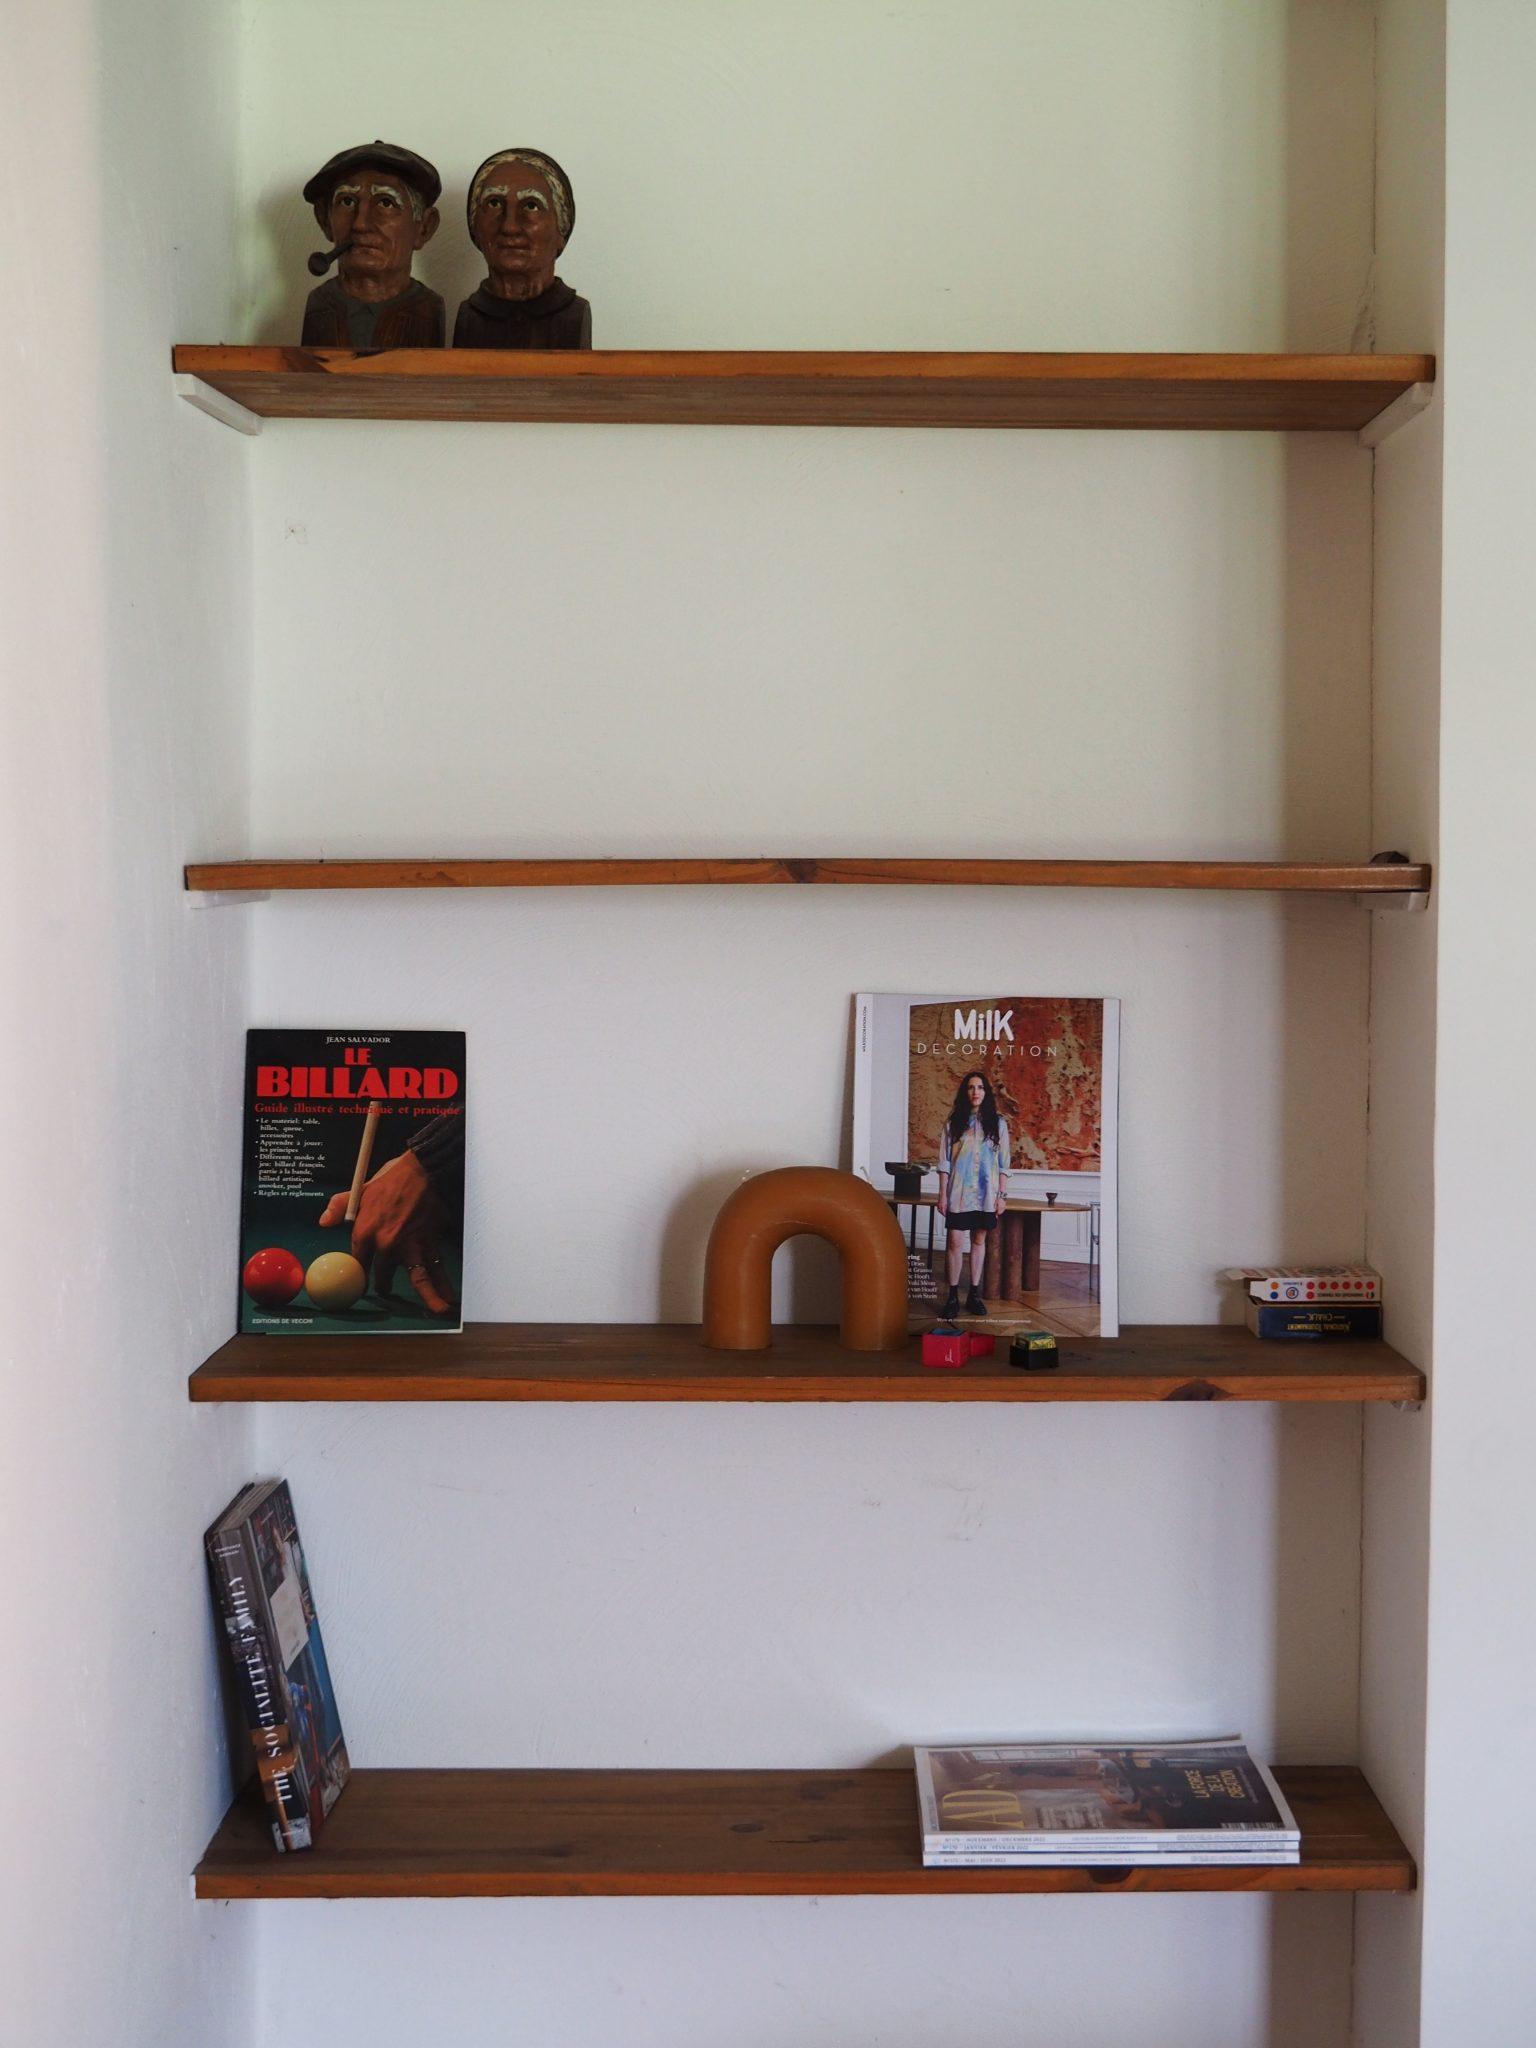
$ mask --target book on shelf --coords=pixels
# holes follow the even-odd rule
[[[279,1478],[248,1484],[206,1533],[205,1542],[214,1596],[234,1672],[236,1691],[277,1848],[284,1851],[310,1848],[348,1779],[350,1766],[288,1484]]]
[[[1285,1341],[1309,1341],[1381,1338],[1383,1325],[1381,1303],[1348,1302],[1274,1303],[1250,1299],[1246,1304],[1246,1324],[1260,1338]]]
[[[1065,1863],[1139,1865],[1183,1863],[1232,1866],[1299,1862],[1300,1831],[1270,1771],[1252,1758],[1241,1738],[1226,1737],[1170,1742],[1027,1742],[954,1747],[920,1746],[914,1749],[925,1865],[977,1867]]]
[[[1119,1002],[1109,998],[988,994],[940,995],[862,993],[856,997],[852,1169],[885,1196],[900,1223],[909,1252],[909,1309],[914,1322],[930,1327],[935,1317],[1005,1336],[1021,1328],[1046,1328],[1062,1338],[1117,1336],[1117,1158]]]
[[[461,1328],[465,1126],[465,1038],[462,1032],[259,1028],[247,1033],[237,1327],[244,1333],[373,1335]]]

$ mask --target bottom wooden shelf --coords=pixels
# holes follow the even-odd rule
[[[274,1849],[254,1786],[232,1806],[196,1871],[196,1894],[204,1899],[466,1896],[1151,1892],[1411,1891],[1416,1880],[1412,1859],[1360,1772],[1353,1767],[1277,1768],[1302,1833],[1302,1862],[1294,1866],[928,1870],[921,1864],[915,1783],[910,1767],[838,1771],[365,1770],[356,1772],[313,1851],[279,1855]]]

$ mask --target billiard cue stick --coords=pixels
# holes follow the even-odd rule
[[[367,1176],[382,1106],[375,1102],[369,1105],[366,1115],[344,1220],[349,1223],[356,1220],[361,1194]]]

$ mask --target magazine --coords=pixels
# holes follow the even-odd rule
[[[464,1215],[465,1041],[463,1032],[264,1029],[247,1033],[237,1327],[244,1333],[362,1335],[461,1328],[462,1243]]]
[[[1025,1743],[962,1747],[917,1747],[915,1753],[925,1863],[1120,1862],[1298,1862],[1300,1830],[1271,1773],[1252,1758],[1242,1740],[1231,1737],[1167,1743]]]
[[[234,1668],[237,1690],[277,1848],[284,1851],[310,1847],[349,1777],[350,1766],[288,1487],[283,1480],[271,1479],[247,1485],[205,1535],[214,1594]]]
[[[856,998],[852,1170],[887,1196],[908,1244],[909,1308],[930,1327],[937,1317],[998,1334],[1038,1327],[1063,1338],[1117,1336],[1117,1155],[1119,1002],[1107,998],[968,994],[952,996],[865,993]]]

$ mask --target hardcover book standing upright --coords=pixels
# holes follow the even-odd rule
[[[971,994],[956,996],[862,994],[857,997],[852,1170],[887,1196],[908,1240],[911,1310],[931,1323],[935,1314],[1001,1333],[1024,1327],[1046,1328],[1063,1337],[1118,1335],[1116,1203],[1119,1005],[1114,999]]]
[[[278,1850],[309,1848],[349,1777],[350,1765],[312,1598],[289,1489],[285,1481],[271,1479],[247,1485],[204,1537],[213,1587],[235,1672],[238,1692]]]
[[[462,1328],[460,1293],[464,1207],[465,1039],[461,1032],[254,1029],[247,1036],[238,1326],[242,1332],[364,1334]]]

